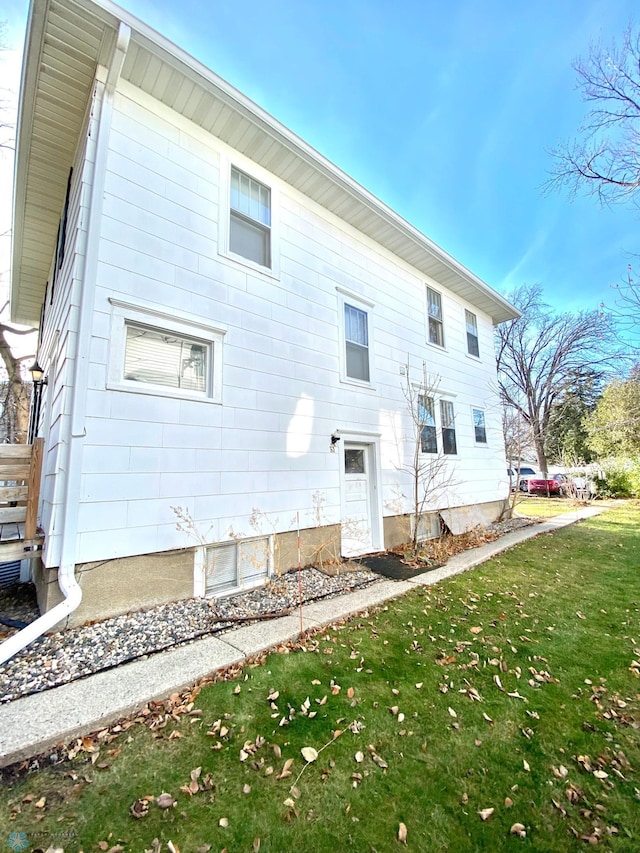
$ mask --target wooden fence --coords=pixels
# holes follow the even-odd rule
[[[22,559],[28,559],[39,555],[44,537],[38,534],[37,519],[44,439],[38,438],[31,444],[0,445],[0,562]]]

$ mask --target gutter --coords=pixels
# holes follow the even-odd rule
[[[65,599],[0,645],[0,666],[77,609],[82,599],[82,591],[75,576],[82,454],[84,445],[91,330],[95,300],[95,291],[99,241],[99,223],[102,210],[107,155],[115,92],[130,42],[131,28],[120,21],[116,40],[107,69],[96,134],[96,145],[87,221],[87,244],[79,279],[79,317],[76,337],[70,407],[72,417],[65,468],[67,472],[62,504],[62,540],[58,573],[58,585]],[[96,81],[102,76],[98,67]]]

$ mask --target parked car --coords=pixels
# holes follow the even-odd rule
[[[515,490],[516,486],[516,479],[519,474],[518,486],[522,491],[522,484],[528,477],[536,475],[536,471],[531,467],[522,465],[519,470],[508,468],[507,471],[509,478],[511,490]]]
[[[550,478],[543,478],[536,476],[520,480],[520,490],[533,494],[555,495],[560,494],[562,486],[560,481],[554,477]]]

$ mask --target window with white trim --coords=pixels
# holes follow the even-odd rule
[[[443,450],[444,454],[453,455],[457,454],[454,408],[452,402],[447,400],[440,400],[440,409]]]
[[[269,536],[203,546],[195,551],[195,593],[208,598],[228,594],[238,589],[247,589],[266,582],[271,571],[273,546]]]
[[[428,286],[426,287],[427,299],[428,327],[428,342],[444,348],[443,316],[442,305],[442,297],[439,292]]]
[[[475,314],[465,309],[465,319],[467,343],[467,350],[470,355],[477,357],[479,357],[479,344],[477,322],[477,318]]]
[[[112,322],[108,372],[108,387],[112,389],[134,391],[162,396],[187,398],[220,403],[222,391],[222,344],[225,331],[149,308],[122,302],[112,299]]]
[[[483,410],[474,408],[472,410],[474,428],[475,440],[476,443],[487,444],[487,438],[485,418],[485,414]]]
[[[229,251],[264,267],[271,267],[271,189],[233,166],[231,169],[230,200]]]
[[[438,448],[435,415],[435,407],[433,398],[422,395],[418,395],[418,415],[420,430],[421,453],[438,453]]]
[[[370,382],[369,349],[368,315],[366,311],[345,302],[344,307],[344,329],[346,354],[345,352],[346,377],[365,382]]]

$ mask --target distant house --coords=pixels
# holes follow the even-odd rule
[[[157,33],[108,1],[31,2],[18,125],[11,319],[39,327],[38,361],[46,373],[37,431],[45,440],[40,523],[45,536],[41,568],[34,573],[42,611],[48,611],[67,594],[78,583],[83,595],[70,623],[191,596],[215,595],[257,583],[297,563],[296,543],[299,524],[303,562],[379,551],[411,538],[412,464],[416,435],[405,393],[408,383],[421,410],[420,460],[442,458],[442,488],[425,507],[420,521],[426,536],[441,514],[456,531],[497,518],[508,492],[493,344],[493,326],[518,315],[508,302],[406,221],[237,90]],[[430,379],[423,388],[423,362]]]

